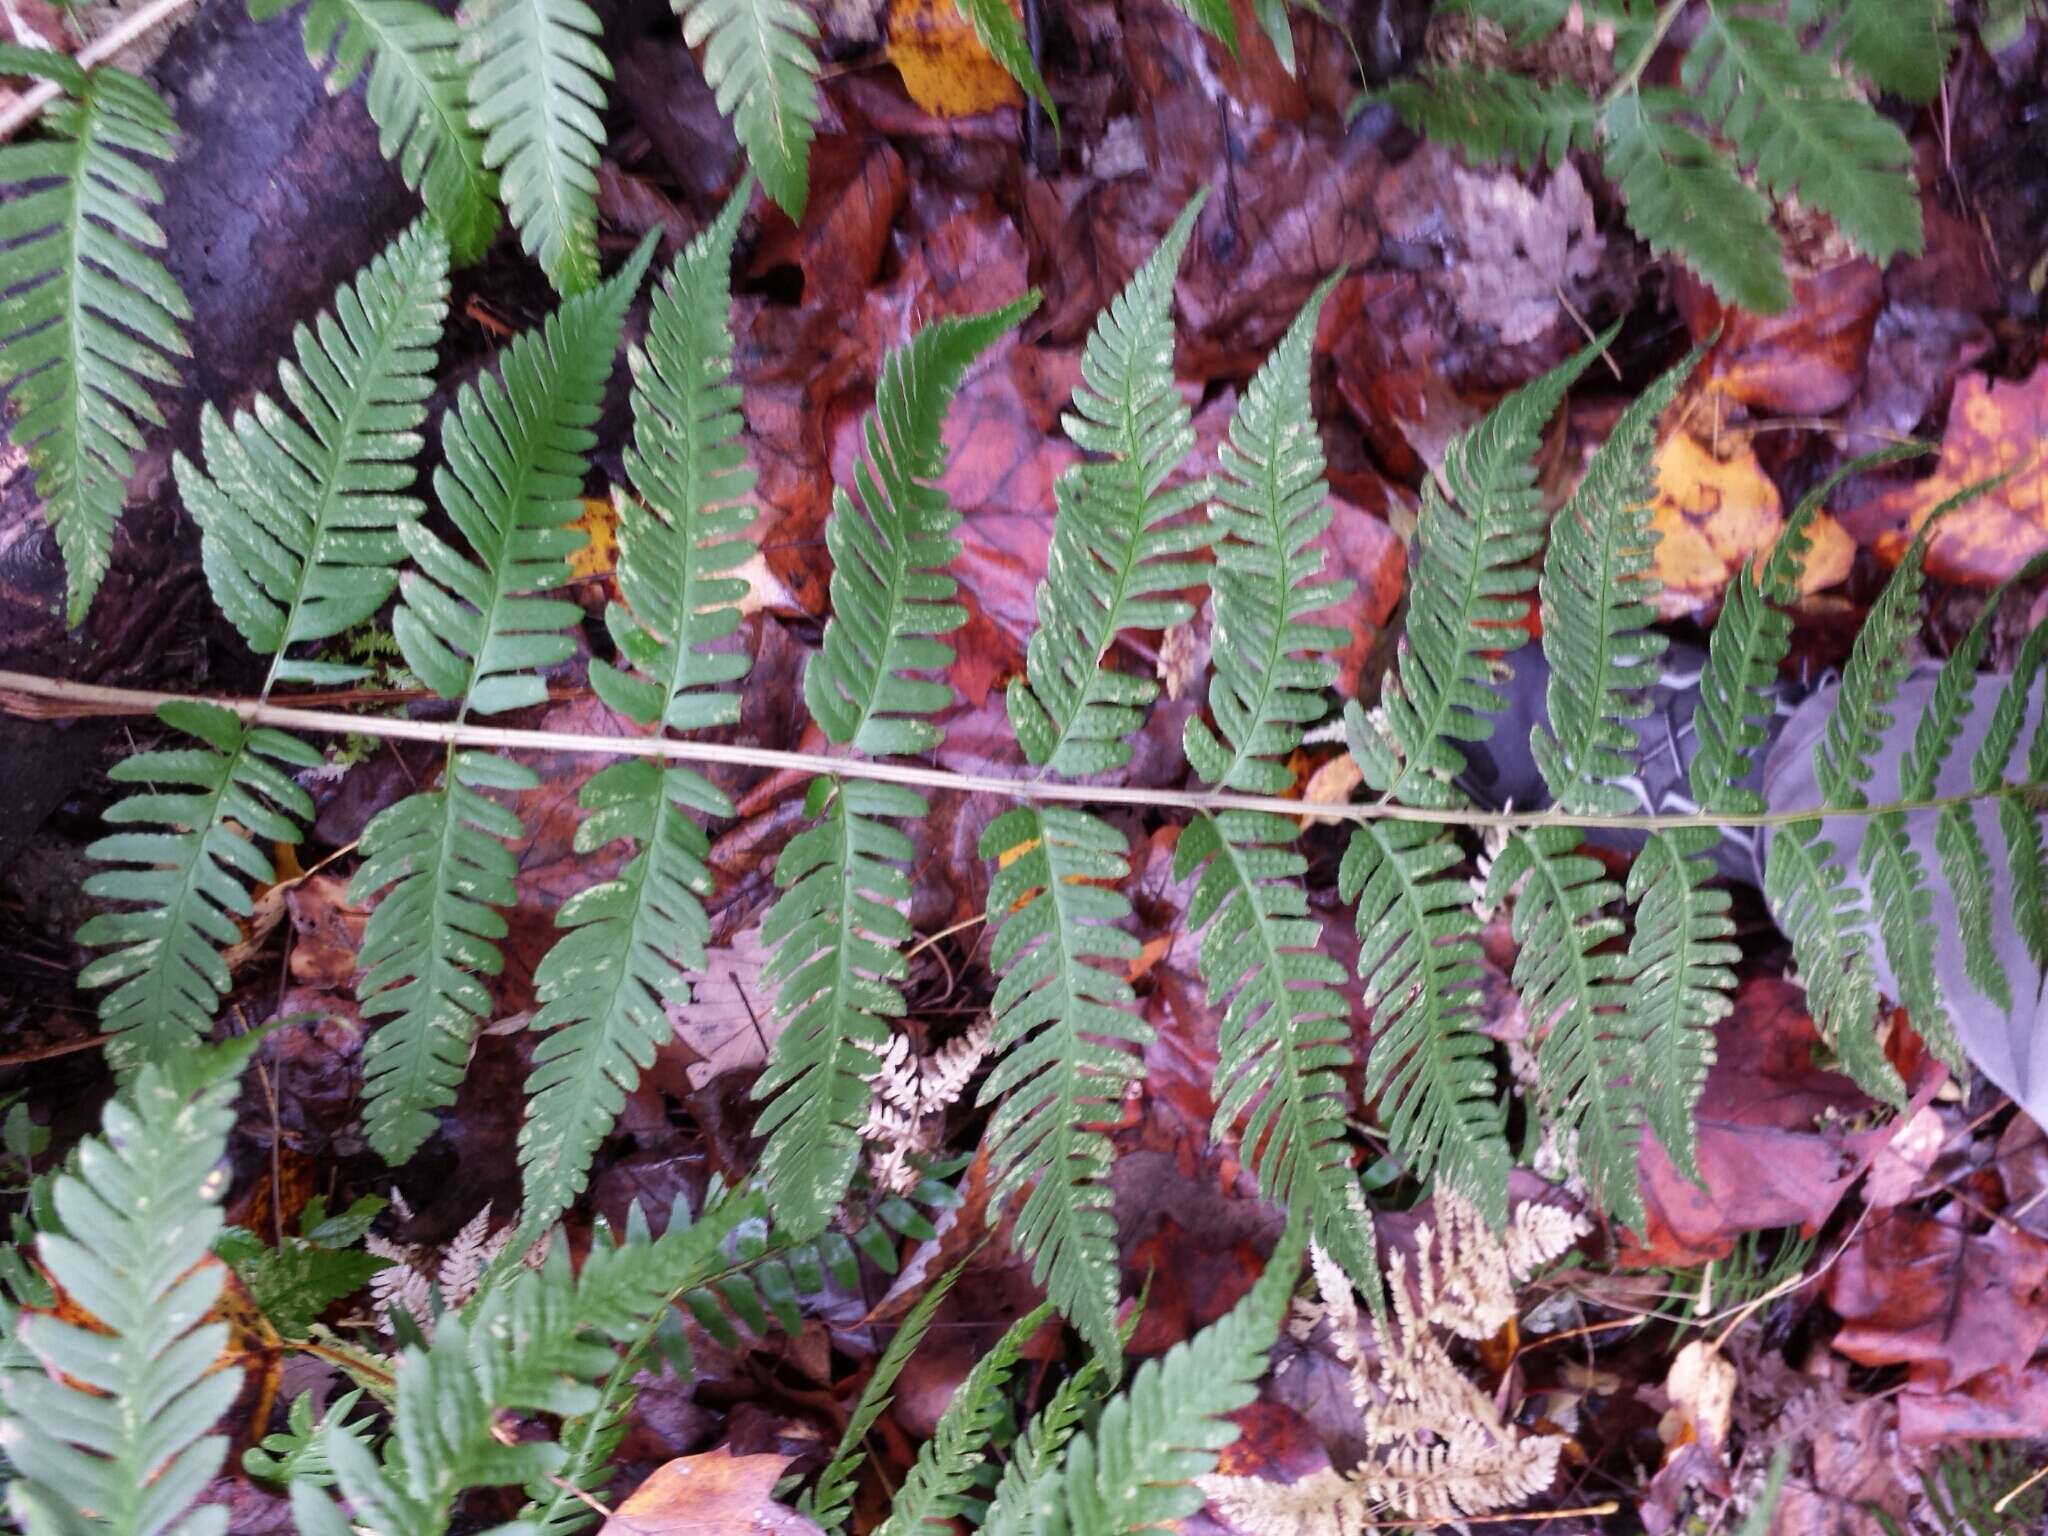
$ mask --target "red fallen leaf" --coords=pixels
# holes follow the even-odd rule
[[[1331,579],[1350,579],[1357,589],[1343,604],[1318,617],[1327,622],[1341,623],[1347,635],[1332,655],[1339,668],[1338,689],[1347,697],[1358,697],[1371,659],[1405,587],[1408,552],[1387,522],[1334,495],[1332,525],[1313,542],[1326,553],[1325,574]]]
[[[1765,316],[1721,305],[1710,288],[1685,274],[1676,289],[1680,310],[1696,343],[1704,341],[1718,329],[1720,335],[1702,368],[1700,376],[1709,389],[1762,414],[1827,415],[1849,402],[1862,386],[1874,331],[1884,300],[1884,282],[1875,265],[1859,259],[1795,282],[1793,304],[1780,314]]]
[[[1941,1445],[1991,1439],[2025,1439],[2048,1435],[2048,1357],[2021,1368],[2001,1368],[1984,1373],[1957,1391],[1922,1392],[1914,1381],[1898,1396],[1900,1439],[1912,1445]]]
[[[1868,1223],[1829,1273],[1827,1299],[1846,1324],[1833,1339],[1834,1350],[1863,1365],[1913,1365],[1915,1379],[1938,1389],[1960,1386],[1991,1370],[2021,1368],[2048,1339],[2048,1242],[1998,1225],[1985,1234],[1966,1232],[1967,1211],[1953,1205],[1937,1215],[1918,1208],[1893,1210]]]
[[[1717,1032],[1719,1055],[1699,1104],[1701,1188],[1683,1177],[1654,1139],[1646,1140],[1640,1161],[1648,1228],[1640,1239],[1628,1234],[1621,1261],[1629,1266],[1683,1268],[1726,1256],[1740,1233],[1796,1225],[1812,1232],[1825,1222],[1879,1148],[1894,1134],[1890,1125],[1857,1134],[1818,1124],[1824,1111],[1835,1110],[1837,1120],[1870,1111],[1871,1103],[1846,1077],[1814,1067],[1811,1055],[1820,1042],[1797,986],[1776,977],[1755,977],[1741,984],[1733,1013]]]
[[[722,1447],[699,1455],[677,1458],[658,1468],[607,1519],[598,1536],[823,1536],[817,1523],[772,1499],[773,1488],[793,1458],[776,1454],[736,1455]]]
[[[1333,1466],[1332,1456],[1314,1425],[1296,1409],[1263,1396],[1247,1406],[1224,1416],[1239,1429],[1239,1437],[1220,1451],[1215,1473],[1223,1477],[1252,1478],[1286,1485]],[[1211,1504],[1176,1523],[1173,1529],[1183,1536],[1239,1536],[1245,1528],[1219,1514]]]

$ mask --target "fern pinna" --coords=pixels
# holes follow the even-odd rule
[[[110,566],[115,528],[146,429],[164,424],[150,388],[178,383],[175,360],[189,353],[182,329],[191,307],[157,255],[167,239],[148,211],[163,195],[149,163],[170,160],[177,129],[163,101],[147,83],[110,66],[88,71],[54,50],[0,43],[0,72],[54,82],[64,92],[45,115],[45,138],[0,146],[0,185],[12,193],[0,210],[0,288],[10,295],[0,319],[0,375],[15,416],[11,439],[26,451],[65,565],[69,623],[82,622]]]
[[[469,70],[463,61],[456,22],[422,0],[312,0],[303,14],[303,36],[309,62],[326,68],[325,84],[331,95],[347,91],[369,66],[364,102],[378,130],[381,153],[397,165],[405,184],[416,191],[442,230],[457,264],[478,260],[499,230],[498,178],[485,167],[483,135],[470,125],[468,95]],[[262,21],[284,13],[291,0],[250,0],[250,15]]]
[[[767,1103],[756,1128],[768,1138],[758,1166],[779,1219],[801,1237],[824,1229],[852,1180],[878,1058],[888,1038],[888,1019],[901,1016],[907,919],[909,839],[889,822],[929,814],[923,797],[902,785],[827,776],[812,781],[805,808],[814,823],[782,850],[774,876],[783,893],[762,923],[782,1033],[754,1094]],[[954,651],[939,638],[965,622],[946,566],[956,555],[958,514],[934,481],[945,467],[941,433],[948,406],[970,363],[1036,306],[1036,293],[994,312],[933,322],[885,360],[855,477],[855,495],[837,487],[825,537],[833,560],[832,617],[804,675],[804,700],[829,741],[871,755],[916,754],[937,746],[941,732],[927,718],[953,698],[948,683],[910,674],[943,671]]]
[[[230,423],[209,406],[201,417],[202,470],[180,454],[172,465],[186,507],[200,527],[203,566],[216,601],[256,653],[272,658],[259,697],[267,699],[277,684],[353,682],[361,670],[307,658],[302,651],[375,613],[390,595],[404,551],[400,531],[423,510],[408,490],[447,300],[447,248],[432,226],[414,226],[339,291],[328,314],[294,337],[295,362],[280,362],[278,384],[291,410],[262,395]],[[316,750],[282,730],[248,726],[222,706],[189,702],[164,705],[162,722],[192,738],[189,746],[143,753],[115,766],[115,781],[157,786],[115,804],[107,820],[127,828],[93,844],[88,856],[120,867],[91,876],[87,891],[122,905],[87,922],[80,940],[112,950],[85,967],[80,983],[113,988],[99,1003],[102,1027],[118,1035],[118,1057],[166,1058],[207,1031],[231,979],[216,949],[240,937],[234,919],[250,914],[248,885],[276,878],[264,845],[296,842],[314,807],[291,773],[319,763]]]
[[[144,1066],[105,1109],[100,1134],[79,1143],[73,1164],[56,1178],[50,1208],[57,1224],[36,1234],[36,1260],[69,1304],[61,1310],[6,1310],[0,1324],[35,1364],[0,1372],[0,1444],[10,1464],[9,1509],[24,1529],[40,1534],[90,1530],[116,1536],[221,1536],[229,1522],[225,1504],[187,1513],[222,1464],[229,1439],[208,1432],[231,1407],[242,1384],[242,1367],[222,1360],[230,1330],[214,1315],[229,1273],[208,1251],[223,1227],[219,1206],[227,1185],[219,1170],[232,1124],[236,1072],[260,1037],[253,1035],[208,1052],[185,1050],[173,1064]]]
[[[1190,930],[1204,930],[1199,963],[1212,1000],[1224,1009],[1218,1032],[1216,1133],[1245,1118],[1241,1144],[1266,1196],[1304,1219],[1313,1237],[1368,1294],[1378,1296],[1378,1265],[1344,1131],[1344,1072],[1352,1063],[1350,1009],[1338,990],[1344,970],[1322,953],[1320,925],[1310,912],[1294,824],[1269,812],[1228,810],[1198,815],[1176,844],[1175,875],[1201,874],[1186,915]],[[1185,747],[1195,773],[1218,788],[1274,793],[1291,779],[1284,760],[1300,745],[1305,725],[1321,715],[1336,668],[1326,657],[1339,632],[1306,619],[1348,596],[1351,585],[1320,580],[1324,556],[1312,543],[1332,521],[1310,397],[1310,361],[1316,326],[1334,277],[1314,294],[1248,387],[1221,448],[1211,513],[1215,534],[1213,674],[1208,698],[1216,729],[1194,717],[1185,728]]]
[[[568,581],[586,459],[628,304],[653,253],[651,236],[609,283],[569,300],[537,330],[516,338],[502,359],[501,373],[464,388],[441,426],[445,464],[433,475],[438,501],[474,555],[464,556],[415,518],[399,527],[414,566],[403,576],[391,627],[409,666],[437,694],[458,704],[458,720],[537,704],[547,697],[539,670],[569,659],[580,611],[571,600],[548,595]],[[489,992],[478,976],[497,974],[505,922],[494,908],[514,901],[514,861],[505,843],[522,833],[518,815],[486,792],[531,790],[539,781],[528,767],[487,750],[449,749],[441,784],[381,811],[362,834],[363,861],[350,886],[356,901],[384,892],[364,929],[358,990],[364,1016],[386,1020],[365,1047],[365,1120],[371,1144],[390,1161],[404,1161],[433,1129],[435,1111],[453,1102],[476,1029],[490,1013]]]
[[[611,604],[605,617],[623,666],[591,662],[591,685],[609,708],[644,728],[689,730],[736,723],[746,655],[722,644],[737,630],[745,582],[728,573],[753,551],[742,536],[754,513],[744,499],[754,483],[739,441],[738,390],[731,377],[729,263],[752,182],[743,182],[719,218],[684,251],[654,299],[645,351],[633,357],[635,442],[626,459],[629,479],[647,500],[620,499],[618,582],[623,601]],[[546,1231],[582,1189],[594,1153],[658,1048],[674,1032],[668,1013],[691,999],[682,972],[702,966],[708,926],[701,899],[710,889],[705,832],[689,813],[730,816],[725,794],[689,768],[637,757],[613,764],[585,782],[575,847],[583,853],[629,838],[638,850],[618,876],[575,894],[556,915],[563,936],[537,968],[535,1030],[551,1031],[537,1049],[519,1155],[525,1172],[524,1224],[534,1235]]]
[[[1057,1306],[1104,1359],[1117,1359],[1118,1258],[1108,1182],[1112,1148],[1103,1130],[1139,1071],[1135,1054],[1152,1038],[1121,969],[1139,950],[1123,924],[1132,908],[1117,886],[1130,873],[1125,835],[1105,820],[1075,808],[1027,805],[1005,813],[984,832],[979,852],[996,863],[987,909],[996,928],[990,962],[1001,977],[992,1005],[998,1061],[980,1100],[994,1110],[987,1139],[999,1197],[1030,1187],[1017,1216],[1017,1240]],[[1207,542],[1208,530],[1187,516],[1203,499],[1203,481],[1167,484],[1194,446],[1189,410],[1174,384],[1173,280],[1205,198],[1198,194],[1092,328],[1066,428],[1075,443],[1100,457],[1072,468],[1059,479],[1047,575],[1035,592],[1040,623],[1027,648],[1026,673],[1009,686],[1007,708],[1024,754],[1043,771],[1088,775],[1122,768],[1159,684],[1105,664],[1120,631],[1185,623],[1194,611],[1181,592],[1202,579],[1202,567],[1186,557]]]

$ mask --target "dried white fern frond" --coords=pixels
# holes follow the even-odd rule
[[[1296,1303],[1291,1327],[1299,1340],[1326,1329],[1329,1347],[1346,1369],[1370,1453],[1350,1471],[1324,1469],[1287,1484],[1246,1477],[1209,1476],[1200,1487],[1226,1518],[1253,1536],[1351,1536],[1369,1521],[1392,1513],[1422,1522],[1450,1522],[1523,1504],[1550,1486],[1566,1437],[1525,1435],[1506,1422],[1491,1396],[1461,1371],[1448,1349],[1447,1338],[1491,1339],[1515,1314],[1514,1283],[1566,1250],[1588,1227],[1574,1210],[1529,1201],[1515,1209],[1504,1235],[1491,1231],[1475,1205],[1439,1188],[1435,1221],[1416,1228],[1414,1257],[1395,1249],[1388,1256],[1390,1310],[1383,1327],[1364,1319],[1345,1269],[1317,1246],[1309,1250],[1318,1298]]]
[[[913,1055],[907,1035],[893,1034],[870,1078],[875,1093],[860,1134],[870,1147],[869,1175],[876,1188],[899,1194],[909,1194],[921,1177],[920,1161],[935,1150],[942,1127],[940,1120],[944,1110],[961,1098],[973,1076],[990,1052],[993,1022],[984,1018],[928,1056]]]

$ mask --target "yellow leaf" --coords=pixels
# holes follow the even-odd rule
[[[951,119],[1022,104],[1022,93],[1004,69],[991,56],[953,0],[889,0],[887,54],[898,69],[908,94],[919,107],[936,117]]]
[[[570,556],[571,569],[576,578],[608,575],[615,569],[617,553],[617,511],[610,499],[584,498],[582,513],[571,526],[583,532],[587,541]]]

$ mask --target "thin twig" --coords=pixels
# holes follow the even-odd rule
[[[2048,1463],[2044,1465],[2007,1493],[1993,1506],[1993,1513],[2002,1514],[2025,1492],[2048,1475]]]
[[[191,6],[195,0],[154,0],[151,4],[129,15],[106,33],[86,45],[74,56],[76,64],[88,69],[128,48],[147,33]],[[5,141],[44,110],[60,93],[60,87],[54,82],[40,81],[0,113],[0,141]]]
[[[1448,826],[1526,830],[1548,827],[1664,832],[1688,828],[1777,827],[1833,819],[1859,820],[2018,797],[2048,800],[2048,781],[2026,781],[1913,801],[1744,813],[1613,815],[1420,807],[1382,801],[1343,805],[1313,805],[1278,797],[1004,778],[896,763],[654,736],[608,736],[330,713],[248,700],[113,688],[0,670],[0,712],[55,719],[69,713],[150,715],[166,703],[202,703],[225,709],[246,722],[330,735],[356,735],[543,753],[649,757],[690,762],[795,770],[832,777],[888,782],[952,793],[997,795],[1009,799],[1178,809],[1210,813],[1236,811],[1353,822],[1392,820]]]

